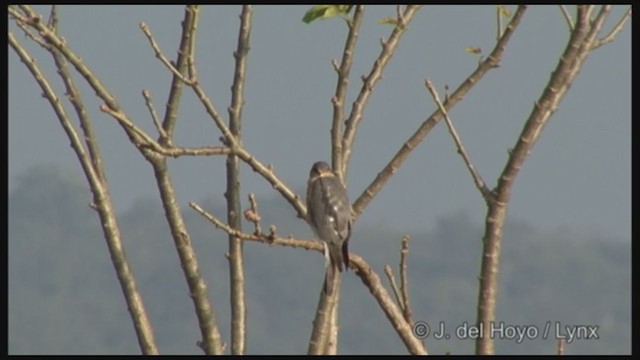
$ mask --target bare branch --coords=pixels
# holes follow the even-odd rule
[[[260,224],[261,218],[258,208],[258,205],[256,197],[254,193],[250,193],[248,196],[250,204],[250,208],[244,211],[245,219],[253,223],[254,225],[254,234],[259,236],[263,234],[262,229]]]
[[[287,237],[276,236],[273,229],[271,234],[267,235],[263,234],[253,234],[234,229],[218,218],[205,210],[195,202],[190,202],[189,206],[213,224],[217,228],[223,231],[227,234],[250,241],[264,243],[270,245],[277,245],[295,248],[302,248],[308,250],[312,250],[323,253],[324,247],[322,242],[317,240],[296,239],[291,236]]]
[[[229,129],[221,115],[217,111],[214,104],[206,94],[202,88],[197,81],[193,81],[195,82],[191,85],[192,88],[210,116],[223,135],[225,144],[226,145],[233,148],[234,147],[240,146],[234,136]]]
[[[9,30],[8,35],[9,44],[20,58],[32,75],[42,90],[43,96],[50,104],[68,138],[75,153],[93,189],[94,187],[100,189],[103,185],[91,164],[91,161],[82,143],[78,134],[65,111],[59,98],[42,72],[34,60],[17,40],[12,32]]]
[[[334,292],[327,294],[321,290],[314,326],[309,344],[309,354],[325,354],[329,348],[329,344],[336,344],[336,340],[329,341],[329,332],[331,327],[331,319],[330,315],[333,307],[337,306],[337,296],[339,296],[340,278],[340,272],[333,272],[334,278],[332,279]],[[268,235],[252,233],[252,234],[242,232],[233,228],[218,218],[204,210],[194,202],[190,202],[189,206],[208,220],[215,226],[230,235],[247,240],[262,242],[271,245],[280,245],[299,248],[304,248],[308,250],[314,250],[323,253],[324,249],[324,242],[313,240],[302,240],[294,239],[290,236],[286,238],[279,237],[274,234],[274,230]]]
[[[39,32],[40,36],[50,45],[55,47],[74,67],[85,79],[100,98],[113,110],[117,110],[120,108],[115,99],[106,89],[103,85],[84,63],[78,55],[77,55],[69,48],[64,40],[60,38],[41,21],[39,15],[35,14],[29,6],[22,6],[23,10],[26,11],[28,19],[27,20],[30,25]]]
[[[349,257],[352,266],[363,283],[374,297],[410,353],[414,355],[427,355],[427,347],[413,334],[412,327],[404,318],[403,314],[383,286],[378,276],[363,258],[354,253],[350,253]]]
[[[230,271],[231,339],[231,354],[236,355],[244,355],[246,351],[246,327],[247,319],[243,247],[242,239],[229,235],[229,261]],[[252,20],[252,5],[243,5],[240,17],[240,25],[237,48],[233,55],[235,59],[235,68],[233,82],[231,89],[231,104],[228,109],[229,117],[229,129],[235,140],[231,145],[232,149],[241,142],[242,111],[244,103],[244,91],[247,69],[247,56],[250,49],[250,39]],[[232,154],[227,157],[226,165],[227,175],[227,187],[225,195],[227,202],[227,219],[230,226],[238,230],[242,230],[242,224],[240,194],[240,162],[236,155]]]
[[[235,149],[235,153],[248,165],[256,172],[260,174],[265,180],[271,184],[273,188],[281,194],[292,206],[297,212],[299,217],[302,219],[306,219],[307,213],[306,206],[299,195],[295,194],[276,174],[271,166],[266,166],[259,161],[255,157],[242,147],[240,147]]]
[[[393,292],[396,302],[403,312],[404,312],[404,302],[402,298],[402,295],[400,291],[392,271],[391,266],[387,265],[385,265],[384,270],[385,274],[387,277],[390,283],[391,288]]]
[[[417,147],[431,130],[443,117],[441,110],[437,110],[430,115],[401,147],[389,162],[357,199],[353,205],[354,218],[358,217],[373,198],[382,188],[390,178],[400,167],[413,150]],[[455,106],[488,71],[499,66],[503,52],[526,10],[526,6],[522,5],[518,8],[504,32],[502,37],[491,53],[478,67],[451,95],[444,103],[444,107],[449,110]]]
[[[344,119],[344,106],[348,85],[348,81],[353,59],[353,55],[364,13],[364,5],[357,5],[352,18],[346,20],[349,30],[343,52],[342,60],[339,66],[336,60],[331,61],[338,76],[335,93],[331,100],[333,105],[333,118],[331,132],[331,148],[333,169],[340,180],[344,181],[343,173],[342,142],[342,130]],[[309,354],[335,354],[337,350],[338,301],[339,297],[340,274],[334,271],[332,279],[325,280],[332,283],[332,289],[338,289],[330,294],[321,292],[308,351]]]
[[[223,119],[216,110],[212,102],[204,92],[204,90],[196,82],[192,87],[206,110],[223,134],[225,143],[234,149],[234,153],[240,157],[243,161],[264,178],[291,204],[298,213],[299,218],[306,218],[306,207],[299,197],[273,172],[272,168],[266,166],[240,145],[225,123]]]
[[[115,99],[104,86],[100,81],[76,54],[69,48],[64,39],[60,38],[56,32],[43,23],[40,16],[33,11],[30,6],[24,5],[20,5],[22,11],[26,14],[23,20],[25,23],[37,30],[42,38],[46,41],[45,48],[49,51],[57,51],[74,67],[93,89],[98,97],[104,101],[105,106],[102,106],[102,110],[109,113],[117,119],[132,142],[138,146],[149,146],[153,147],[153,141],[149,142],[150,138],[130,122]]]
[[[173,237],[192,296],[198,317],[203,340],[203,347],[207,353],[222,353],[222,343],[219,332],[215,324],[215,316],[206,291],[206,285],[199,273],[197,262],[183,221],[181,217],[166,169],[166,161],[162,158],[147,156],[147,159],[151,161],[155,171],[163,202]],[[32,20],[30,23],[50,45],[54,46],[74,67],[86,80],[96,93],[107,105],[102,107],[117,118],[134,143],[139,143],[139,138],[143,133],[129,122],[125,121],[126,117],[113,97],[76,54],[68,48],[65,42],[43,25],[36,15],[26,5],[23,9]],[[153,146],[153,142],[148,142],[148,138],[147,143]]]
[[[573,31],[574,27],[573,19],[572,18],[567,9],[565,5],[559,5],[559,7],[564,18],[570,31]]]
[[[299,217],[305,219],[306,217],[306,208],[300,197],[293,192],[282,180],[278,178],[271,168],[264,165],[243,147],[241,143],[231,131],[220,114],[218,113],[214,104],[196,80],[190,85],[207,112],[223,135],[223,140],[224,144],[232,149],[233,153],[241,159],[255,171],[268,181],[294,208],[297,212]],[[196,74],[195,66],[191,71]]]
[[[97,135],[94,130],[91,120],[85,107],[80,93],[70,73],[65,60],[55,48],[49,46],[49,50],[54,59],[59,74],[65,86],[68,99],[74,108],[84,134],[85,143],[88,149],[92,167],[96,173],[101,183],[106,187],[106,177],[102,163],[102,159],[97,142]],[[57,24],[58,20],[57,16],[56,7],[52,6],[49,23],[49,27],[57,33]]]
[[[397,5],[396,8],[396,18],[399,22],[403,17],[402,12],[402,5]]]
[[[8,7],[8,12],[15,20],[16,25],[22,29],[26,36],[44,48],[48,50],[50,47],[42,38],[34,34],[31,29],[27,25],[27,19],[22,15],[18,13],[16,9],[14,9],[12,5]]]
[[[48,23],[47,21],[47,26],[55,31],[57,31],[58,18],[57,15],[57,9],[56,5],[52,5],[50,13]]]
[[[329,293],[322,291],[320,295],[322,297],[327,296],[329,306],[331,306],[331,317],[328,325],[329,329],[325,349],[323,353],[329,355],[334,355],[337,353],[338,335],[338,329],[339,325],[338,316],[338,312],[341,280],[342,274],[338,271],[328,271],[329,268],[325,268],[325,277],[331,276],[331,278],[327,279],[331,283],[330,288],[334,290]],[[326,283],[322,285],[324,290]]]
[[[174,196],[169,188],[171,184],[166,173],[166,165],[163,159],[147,157],[153,163],[159,183],[163,200],[170,224],[178,252],[180,256],[185,274],[191,290],[203,337],[203,347],[207,353],[222,353],[220,336],[214,324],[214,315],[213,310],[207,298],[206,287],[198,271],[194,253],[189,243],[188,235],[179,214]],[[108,112],[118,120],[132,141],[139,146],[155,146],[154,142],[128,120],[113,97],[76,54],[68,48],[67,44],[52,31],[41,23],[40,17],[33,12],[29,6],[21,6],[22,10],[26,15],[28,24],[36,29],[48,45],[52,46],[64,56],[85,79],[107,106],[101,107]],[[100,206],[96,207],[100,210]]]
[[[231,132],[235,134],[240,132],[240,121],[244,102],[244,88],[246,80],[247,64],[247,56],[250,49],[250,38],[252,22],[252,7],[249,5],[244,5],[240,16],[241,22],[239,31],[237,48],[233,55],[235,59],[235,65],[234,78],[232,86],[232,94],[231,105],[228,110],[230,118],[230,122]],[[238,130],[233,128],[238,126]]]
[[[230,148],[222,146],[217,147],[211,146],[206,146],[194,148],[190,148],[175,146],[171,145],[166,147],[164,146],[152,147],[151,149],[161,155],[168,156],[176,158],[183,156],[205,156],[228,155],[234,152]]]
[[[334,277],[333,282],[333,289],[335,289],[335,295],[332,295],[330,301],[335,300],[331,309],[329,327],[329,332],[327,337],[325,349],[324,354],[329,355],[337,355],[339,326],[338,320],[339,306],[340,304],[338,300],[340,297],[340,288],[341,276],[340,272],[332,272]]]
[[[585,41],[584,46],[589,46],[589,50],[593,50],[598,42],[597,37],[603,26],[613,7],[612,5],[601,5],[600,9],[594,19],[589,18],[590,22],[590,30],[586,37],[592,40]]]
[[[586,21],[591,19],[591,14],[593,11],[595,7],[594,5],[577,5],[578,22],[579,21]]]
[[[150,147],[155,149],[159,149],[160,145],[156,143],[154,139],[149,136],[146,132],[137,126],[129,119],[125,113],[120,110],[115,110],[111,108],[105,104],[100,106],[100,110],[108,114],[118,121],[119,123],[126,131],[129,134],[132,141],[136,146],[141,147]]]
[[[364,5],[357,5],[355,9],[353,17],[348,22],[349,30],[346,41],[341,62],[339,66],[335,60],[332,63],[338,75],[335,94],[332,99],[333,109],[333,118],[331,132],[332,156],[332,166],[339,179],[344,182],[342,170],[342,131],[344,124],[344,106],[347,92],[349,75],[353,60],[353,56],[358,36],[364,13]]]
[[[613,41],[617,35],[622,29],[627,21],[631,16],[632,10],[631,6],[627,11],[621,18],[611,31],[607,35],[600,39],[593,45],[593,49],[597,48],[608,43]]]
[[[157,43],[154,39],[149,28],[147,24],[142,21],[139,25],[141,29],[147,38],[154,51],[155,55],[165,66],[169,70],[178,78],[186,84],[190,85],[196,80],[192,79],[188,79],[181,74],[180,72],[172,63],[162,52]]]
[[[308,355],[324,355],[335,354],[337,347],[337,311],[341,279],[340,272],[336,271],[325,271],[325,277],[332,275],[331,279],[323,279],[323,285],[319,295],[319,299],[313,322],[312,333],[309,340]],[[323,290],[325,281],[331,281],[333,292],[329,294]]]
[[[409,246],[410,236],[405,234],[402,239],[401,257],[400,264],[401,288],[403,302],[401,307],[403,311],[404,318],[409,324],[413,324],[412,311],[410,303],[410,299],[408,291],[409,284],[408,279],[408,274],[407,259],[409,251]]]
[[[347,179],[347,166],[349,162],[356,133],[363,115],[364,109],[370,97],[375,86],[382,76],[383,71],[393,55],[409,23],[420,8],[420,5],[408,5],[401,16],[398,17],[396,25],[387,41],[382,41],[382,48],[369,73],[365,78],[358,96],[352,105],[351,112],[346,122],[346,126],[342,141],[342,150],[343,154],[341,160],[343,181]]]
[[[94,207],[98,212],[105,238],[117,276],[130,312],[140,347],[144,354],[159,354],[152,328],[139,292],[132,272],[125,254],[119,229],[106,184],[101,176],[103,169],[98,170],[93,166],[100,166],[99,159],[91,159],[83,147],[79,136],[65,112],[59,99],[34,61],[14,37],[13,33],[9,31],[8,36],[10,45],[26,66],[42,89],[45,97],[50,103],[68,138],[89,183],[94,196]],[[72,86],[75,92],[75,87],[71,81],[60,58],[55,59],[67,86]],[[95,139],[88,143],[93,154],[98,156],[96,149],[91,149],[92,143]],[[85,136],[93,135],[85,126]],[[75,97],[73,101],[79,102],[79,98]],[[54,58],[58,54],[53,52]],[[80,117],[84,120],[84,113]]]
[[[578,6],[577,20],[569,41],[550,80],[533,109],[527,120],[515,146],[509,154],[509,158],[498,180],[498,184],[494,192],[495,196],[492,200],[487,202],[489,207],[485,221],[485,232],[483,238],[483,250],[481,267],[477,319],[477,326],[488,327],[495,319],[502,236],[502,229],[505,221],[507,208],[514,181],[528,155],[539,138],[545,125],[555,111],[582,67],[596,37],[602,26],[607,9],[602,9],[595,22],[589,17],[594,8],[590,7]],[[476,340],[476,354],[494,354],[494,343],[492,337],[483,337]]]
[[[190,296],[193,302],[202,338],[200,345],[206,354],[223,355],[223,342],[217,324],[215,311],[210,300],[206,282],[200,272],[196,253],[192,246],[191,241],[168,170],[165,157],[146,157],[152,164],[163,207],[180,261],[189,289]]]
[[[339,69],[339,66],[336,59],[332,59],[331,62],[332,66],[336,72],[337,74],[340,70]]]
[[[166,102],[162,126],[167,134],[166,141],[171,142],[178,117],[178,112],[183,88],[185,84],[182,79],[185,75],[185,71],[189,75],[188,79],[196,79],[195,71],[191,71],[192,69],[195,56],[195,42],[197,26],[199,19],[199,13],[200,7],[197,5],[185,5],[183,21],[181,23],[182,29],[175,67],[181,76],[174,74],[172,78],[168,98]]]
[[[482,178],[478,173],[471,161],[455,129],[446,109],[442,103],[435,88],[429,79],[426,79],[425,84],[438,108],[443,115],[449,131],[454,141],[458,151],[465,163],[473,179],[476,186],[486,200],[491,196],[491,191],[486,185]]]
[[[222,133],[224,137],[225,144],[233,149],[233,152],[255,171],[261,175],[266,180],[291,204],[298,213],[299,218],[306,219],[306,207],[299,197],[276,175],[272,168],[264,165],[245,149],[241,146],[225,123],[224,119],[220,116],[212,102],[201,87],[197,81],[191,86],[194,91],[206,110]]]
[[[148,109],[153,122],[155,127],[159,134],[161,143],[166,143],[170,144],[170,140],[167,134],[162,126],[155,110],[151,96],[150,91],[146,89],[142,90],[142,94],[145,100],[145,103]]]

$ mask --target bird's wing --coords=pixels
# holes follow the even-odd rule
[[[350,204],[344,187],[340,181],[334,177],[329,177],[327,178],[323,178],[322,181],[331,182],[330,186],[324,186],[322,187],[329,190],[323,195],[327,196],[325,200],[328,205],[326,211],[328,219],[331,222],[332,228],[342,241],[349,238],[350,234],[351,213],[350,208]]]

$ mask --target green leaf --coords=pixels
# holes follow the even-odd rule
[[[508,18],[512,17],[511,16],[511,14],[509,10],[505,7],[501,5],[498,5],[498,8],[501,16]]]
[[[306,12],[302,20],[306,24],[318,19],[322,20],[342,14],[346,14],[350,12],[352,5],[316,5]]]
[[[393,17],[388,17],[378,20],[379,24],[385,24],[394,25],[394,26],[398,24],[398,22],[397,18]]]
[[[386,25],[392,25],[399,28],[400,30],[404,30],[405,29],[405,25],[404,25],[399,21],[397,17],[387,17],[379,20],[378,21],[379,24]]]
[[[468,52],[475,55],[479,55],[483,52],[482,51],[480,47],[467,47],[464,49],[467,53]]]
[[[464,50],[467,52],[476,56],[478,60],[478,64],[482,62],[483,55],[482,57],[482,50],[480,47],[476,46],[469,46],[471,47],[466,47]]]

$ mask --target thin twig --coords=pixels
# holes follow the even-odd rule
[[[502,16],[501,11],[502,11],[500,7],[502,5],[496,5],[497,25],[497,34],[496,41],[500,41],[499,40],[502,36]]]
[[[613,28],[607,35],[600,39],[593,45],[593,49],[595,49],[610,42],[614,40],[617,35],[623,28],[626,22],[630,19],[632,13],[632,9],[630,6],[627,11]]]
[[[357,5],[355,9],[353,17],[347,21],[349,29],[343,52],[342,60],[339,66],[334,59],[332,63],[338,75],[335,94],[332,98],[333,110],[333,116],[331,132],[332,154],[332,166],[338,177],[341,181],[344,181],[342,170],[342,138],[344,122],[344,107],[348,86],[348,81],[358,36],[364,13],[364,5]]]
[[[285,237],[278,236],[273,233],[276,229],[272,229],[272,233],[268,235],[262,234],[259,235],[248,233],[238,230],[232,228],[222,220],[205,210],[195,202],[190,202],[189,206],[198,213],[213,224],[217,228],[223,231],[227,234],[250,241],[265,243],[269,245],[277,245],[316,251],[323,253],[324,249],[323,242],[316,240],[296,239],[291,236]]]
[[[8,11],[9,15],[13,17],[15,20],[16,25],[22,29],[26,36],[41,46],[48,50],[51,47],[40,37],[35,35],[32,31],[28,26],[28,20],[23,15],[18,13],[16,9],[12,6],[8,6]],[[47,25],[50,27],[51,22]]]
[[[9,44],[19,56],[43,91],[45,97],[51,105],[62,127],[66,134],[87,178],[94,196],[95,207],[92,207],[98,211],[106,241],[128,308],[131,313],[132,319],[141,349],[144,354],[159,354],[151,325],[139,292],[131,269],[123,249],[122,241],[117,222],[106,185],[102,180],[98,172],[94,168],[90,159],[83,146],[79,135],[71,123],[61,104],[60,100],[39,68],[31,57],[15,38],[10,30],[8,36]]]
[[[565,5],[559,5],[559,7],[564,18],[570,31],[573,31],[574,27],[574,23],[572,18],[571,15],[567,9]]]
[[[47,26],[55,31],[57,31],[58,18],[57,15],[57,9],[56,5],[52,5],[49,17],[49,19],[47,22]]]
[[[300,197],[291,190],[275,173],[271,167],[265,165],[261,162],[242,146],[241,142],[234,136],[224,119],[218,112],[213,102],[207,95],[197,80],[197,70],[192,61],[192,56],[187,57],[189,71],[193,73],[193,77],[196,81],[190,84],[191,87],[209,115],[222,134],[224,145],[231,148],[234,154],[238,156],[257,173],[258,173],[293,206],[300,218],[306,218],[306,207]]]
[[[138,25],[147,38],[151,46],[154,51],[155,55],[165,66],[168,69],[178,78],[186,84],[191,86],[196,79],[188,79],[181,74],[180,72],[165,55],[164,55],[156,41],[155,41],[151,32],[147,24],[142,22]]]
[[[191,86],[208,113],[223,135],[224,139],[225,145],[233,148],[233,152],[237,155],[249,166],[271,184],[274,189],[281,193],[286,200],[292,205],[297,212],[300,218],[306,219],[306,207],[300,197],[296,194],[278,177],[270,166],[266,166],[262,163],[242,146],[237,140],[225,123],[224,119],[217,111],[213,103],[206,94],[197,81]]]
[[[114,96],[112,96],[96,75],[86,66],[80,57],[71,50],[65,40],[60,37],[55,30],[51,29],[42,21],[42,17],[33,11],[31,7],[27,5],[19,5],[26,16],[21,20],[38,31],[40,36],[46,41],[45,48],[49,51],[53,51],[53,48],[63,56],[87,82],[95,92],[97,96],[104,102],[111,112],[122,114],[122,118],[126,118],[121,109]],[[134,144],[142,145],[140,137],[131,126],[122,126],[127,135]]]
[[[401,311],[382,284],[380,278],[364,259],[357,254],[351,253],[349,256],[352,267],[363,283],[374,297],[385,314],[390,323],[403,342],[410,353],[414,355],[425,355],[428,353],[426,345],[418,338],[413,333],[411,324],[406,321]]]
[[[168,143],[169,139],[168,140],[167,134],[164,130],[162,126],[155,110],[151,96],[150,91],[146,89],[142,90],[142,94],[145,100],[145,103],[148,109],[153,122],[155,127],[159,134],[160,138],[160,143]]]
[[[396,302],[403,312],[404,312],[403,304],[404,304],[401,293],[398,286],[394,276],[393,273],[392,269],[390,265],[385,265],[384,269],[385,275],[386,275],[388,279],[395,298]]]
[[[171,63],[184,78],[186,72],[189,79],[197,79],[196,74],[190,70],[195,58],[195,41],[197,33],[197,27],[199,20],[200,7],[197,5],[187,5],[184,9],[183,21],[181,23],[182,30],[181,32],[176,61]],[[181,77],[174,74],[172,77],[168,97],[165,106],[165,112],[163,117],[162,126],[167,135],[168,143],[173,138],[173,134],[178,120],[182,96],[185,84]]]
[[[129,119],[125,113],[120,110],[115,110],[104,104],[100,106],[100,110],[108,114],[118,121],[123,128],[129,133],[131,139],[136,146],[150,148],[159,153],[162,153],[162,147],[142,129],[137,126]]]
[[[231,132],[224,119],[218,112],[212,100],[207,96],[205,92],[196,80],[191,86],[198,98],[201,102],[207,112],[223,135],[225,145],[231,147],[236,147],[240,146],[240,145],[235,137]]]
[[[59,74],[65,86],[67,97],[74,109],[79,120],[81,128],[84,134],[84,138],[89,154],[92,167],[96,173],[102,185],[107,186],[106,177],[102,163],[102,159],[97,142],[98,137],[95,131],[87,110],[82,99],[82,96],[70,73],[65,59],[55,48],[49,46],[48,48],[53,58]],[[52,31],[57,32],[57,26],[58,20],[56,7],[52,6],[48,25]]]
[[[384,71],[395,51],[409,23],[420,8],[420,5],[409,5],[404,9],[404,13],[399,15],[395,26],[388,40],[381,40],[381,51],[378,57],[374,62],[369,74],[365,77],[360,91],[356,99],[352,105],[351,112],[345,123],[346,125],[342,140],[342,146],[341,172],[344,180],[347,180],[347,171],[348,165],[352,152],[355,138],[358,128],[363,116],[364,109],[373,92],[375,86],[381,78]]]
[[[585,43],[589,45],[589,51],[593,50],[598,42],[597,38],[599,33],[603,27],[605,22],[609,15],[613,7],[612,5],[601,5],[600,9],[594,19],[590,19],[590,30],[587,37],[590,40]]]
[[[474,165],[472,164],[470,159],[451,120],[445,107],[442,103],[435,88],[429,79],[425,80],[425,84],[438,108],[443,115],[449,131],[456,145],[458,152],[462,157],[472,177],[477,188],[485,199],[489,199],[491,195],[491,191],[486,185],[482,178],[478,173]]]
[[[231,322],[231,355],[244,355],[246,351],[246,338],[247,316],[246,293],[245,288],[246,284],[244,264],[243,243],[242,239],[229,235],[229,263]],[[244,105],[244,94],[247,72],[247,60],[250,47],[250,38],[252,23],[252,5],[243,5],[240,17],[240,27],[238,33],[237,47],[233,55],[235,59],[235,65],[233,81],[231,88],[231,104],[228,109],[229,117],[229,129],[236,142],[230,145],[232,149],[242,143],[242,112]],[[240,162],[236,154],[230,154],[227,158],[226,166],[227,176],[227,185],[225,195],[227,202],[227,217],[228,223],[233,229],[242,230],[242,224],[240,190]]]
[[[595,7],[594,5],[577,5],[578,21],[589,21],[591,18],[591,14],[593,11]]]
[[[247,220],[254,224],[254,234],[258,236],[262,235],[262,230],[260,222],[261,221],[261,217],[258,209],[258,205],[256,197],[254,193],[250,193],[248,196],[250,207],[249,209],[245,210],[244,215],[246,220]]]
[[[353,204],[353,212],[354,218],[357,218],[375,196],[384,186],[394,173],[396,173],[404,162],[416,147],[423,141],[426,136],[442,117],[440,110],[436,110],[428,117],[401,147],[393,157],[377,175],[375,178],[360,195]],[[455,106],[482,78],[488,71],[499,66],[504,50],[525,12],[526,6],[520,5],[505,29],[502,38],[498,42],[491,53],[467,79],[455,90],[444,104],[445,108],[449,110]]]
[[[69,140],[73,149],[77,156],[82,167],[89,179],[91,184],[95,183],[96,187],[102,185],[95,171],[91,165],[90,159],[82,143],[78,134],[65,111],[61,101],[40,69],[34,60],[17,40],[12,31],[8,31],[8,36],[9,44],[20,58],[32,75],[42,90],[45,98],[50,104]]]
[[[306,219],[307,213],[306,206],[300,197],[300,196],[293,192],[290,187],[285,184],[284,181],[279,178],[271,166],[266,166],[245,149],[242,147],[237,147],[234,151],[240,158],[256,172],[260,174],[265,180],[271,184],[273,188],[281,194],[292,206],[297,212],[299,218]]]
[[[401,307],[403,311],[404,318],[408,323],[413,324],[412,311],[410,303],[409,290],[407,258],[408,258],[410,235],[405,235],[402,239],[402,243],[400,265],[400,275],[401,283],[400,287],[402,295],[403,302]]]
[[[170,145],[171,146],[164,146],[152,147],[151,149],[159,154],[176,158],[183,156],[207,156],[228,155],[234,152],[230,148],[223,146],[207,146],[192,148],[182,147]]]
[[[40,36],[50,45],[54,47],[64,56],[67,61],[73,65],[76,70],[87,82],[95,92],[98,97],[103,100],[108,107],[114,111],[119,111],[120,107],[114,96],[111,95],[106,88],[93,73],[84,63],[80,57],[68,47],[67,43],[41,21],[41,17],[34,12],[29,5],[21,5],[22,10],[25,11],[27,23],[39,32]]]

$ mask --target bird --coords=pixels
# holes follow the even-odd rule
[[[351,207],[345,186],[332,170],[330,166],[324,161],[319,161],[314,163],[310,171],[307,187],[307,209],[308,221],[316,236],[325,243],[325,265],[326,271],[324,291],[328,293],[333,293],[332,284],[333,272],[336,268],[341,273],[344,269],[348,270],[349,259],[348,244],[352,229]]]

